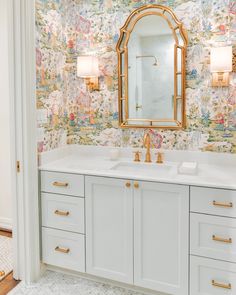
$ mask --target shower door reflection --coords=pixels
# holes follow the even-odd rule
[[[129,61],[128,68],[128,75],[129,79],[128,83],[129,87],[129,119],[149,119],[153,120],[172,119],[174,110],[174,74],[175,40],[171,29],[165,19],[154,16],[143,17],[136,25],[130,37],[128,48]]]

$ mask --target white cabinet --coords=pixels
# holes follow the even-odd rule
[[[146,182],[135,182],[109,178],[93,177],[86,177],[86,268],[88,273],[127,283],[133,283],[138,286],[176,295],[188,295],[188,289],[189,219],[189,188],[184,186]],[[133,269],[134,271],[134,282],[133,279]]]
[[[68,195],[75,196],[84,197],[84,176],[82,175],[63,173],[46,171],[42,171],[41,174],[41,191],[44,192],[51,193]]]
[[[117,179],[98,177],[86,177],[86,201],[85,205],[86,209],[86,269],[88,273],[102,277],[112,279],[118,281],[133,284],[133,201],[132,188],[129,181]]]
[[[236,191],[209,188],[191,187],[191,221],[190,225],[191,229],[191,258],[190,271],[191,275],[190,288],[190,295],[231,295],[236,294],[236,253],[235,249],[236,231],[236,210],[235,206],[236,202]]]
[[[42,193],[41,196],[42,218],[42,226],[52,228],[74,232],[84,234],[84,198],[67,196],[56,194],[46,193]]]
[[[140,181],[94,176],[90,176],[44,171],[41,175],[42,237],[42,259],[44,263],[70,269],[121,282],[130,284],[166,294],[175,295],[193,295],[236,294],[236,252],[235,248],[236,234],[236,191],[228,190]],[[191,235],[191,247],[189,252],[189,231]],[[192,262],[189,268],[189,255]],[[189,274],[191,278],[189,287]]]
[[[134,191],[134,284],[143,287],[170,294],[188,295],[188,277],[189,267],[188,263],[189,241],[189,188],[186,186],[145,182],[139,182]]]
[[[166,184],[95,176],[85,176],[72,174],[49,172],[41,172],[42,235],[42,259],[44,263],[79,271],[85,272],[89,274],[137,286],[172,295],[188,295],[189,281],[189,186]]]
[[[198,187],[191,187],[191,212],[203,213],[205,214],[223,216],[236,218],[236,191],[232,190],[227,190],[210,188]]]
[[[201,256],[217,259],[223,260],[236,263],[236,220],[223,217],[192,213],[190,221],[191,231],[191,254]]]
[[[50,172],[44,170],[41,174],[41,211],[42,233],[42,262],[48,264],[76,271],[85,272],[85,241],[84,230],[85,226],[84,217],[84,176],[73,174]]]
[[[52,265],[76,271],[85,272],[85,246],[84,235],[75,233],[69,232],[48,228],[42,227],[42,256],[43,262]]]
[[[191,268],[190,295],[236,295],[236,266],[234,263],[230,263],[222,261],[204,258],[195,256],[191,256],[191,265],[190,263]]]

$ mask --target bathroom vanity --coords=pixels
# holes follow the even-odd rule
[[[225,155],[196,152],[165,152],[164,162],[160,151],[155,162],[148,129],[158,128],[170,130],[183,130],[186,125],[186,69],[185,64],[188,40],[187,33],[182,23],[170,8],[154,4],[139,7],[132,12],[121,29],[116,49],[118,57],[118,90],[119,124],[120,128],[144,128],[146,154],[139,163],[140,153],[136,150],[133,162],[131,149],[119,149],[120,157],[115,162],[109,159],[109,148],[89,147],[67,147],[64,152],[52,152],[54,161],[43,161],[41,168],[42,245],[42,261],[46,264],[86,274],[92,278],[101,278],[126,285],[151,294],[192,295],[236,295],[236,167],[235,155]],[[178,168],[182,161],[189,161],[199,168],[195,175],[183,175]],[[155,147],[163,145],[156,138]]]
[[[215,154],[182,152],[165,152],[165,160],[163,164],[133,162],[131,150],[121,150],[119,159],[115,161],[109,160],[109,148],[83,147],[71,147],[61,154],[42,161],[41,168],[42,248],[42,261],[47,264],[89,275],[143,288],[155,294],[192,295],[235,294],[236,288],[236,182],[235,160],[231,154],[227,159]],[[179,161],[194,158],[199,162],[199,170],[197,175],[180,175],[177,171]]]

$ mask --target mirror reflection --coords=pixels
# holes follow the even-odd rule
[[[185,32],[182,27],[182,23],[178,21],[171,9],[160,5],[147,5],[138,9],[131,14],[122,28],[120,38],[117,45],[118,59],[119,91],[119,118],[121,127],[151,127],[177,129],[185,127],[185,55],[187,43],[187,38]]]
[[[132,33],[128,44],[129,62],[128,68],[129,86],[129,118],[133,119],[138,118],[158,120],[159,119],[170,119],[173,117],[174,101],[174,50],[175,40],[172,31],[164,18],[153,15],[144,17],[138,21]]]

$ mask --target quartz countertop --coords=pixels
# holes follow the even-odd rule
[[[114,168],[120,163],[133,163],[133,149],[119,149],[120,156],[116,161],[111,160],[109,155],[111,148],[105,147],[88,147],[73,146],[42,154],[40,157],[41,166],[38,168],[42,171],[49,171],[88,175],[128,179],[178,184],[229,189],[236,189],[236,155],[209,153],[178,151],[161,151],[164,153],[166,160],[163,165],[171,166],[171,173],[167,175],[163,175],[154,169],[148,169],[148,167],[155,168],[156,163],[148,164],[140,164],[145,166],[147,170],[137,169],[133,171],[128,170],[115,170]],[[178,165],[183,161],[189,161],[189,160],[198,162],[198,173],[195,175],[188,175],[178,174]],[[137,168],[140,163],[137,163]],[[142,152],[144,156],[145,151]]]

